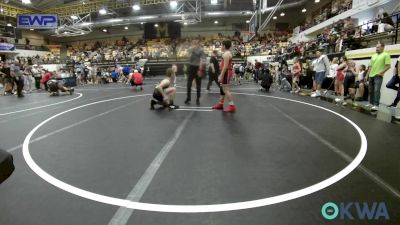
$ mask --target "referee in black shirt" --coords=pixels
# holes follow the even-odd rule
[[[209,81],[207,86],[207,90],[209,91],[213,81],[217,84],[218,88],[219,86],[218,77],[220,73],[219,63],[217,59],[218,51],[214,50],[213,53],[213,54],[210,59],[209,74]]]
[[[197,96],[196,104],[200,106],[201,86],[201,82],[202,74],[201,67],[203,62],[204,52],[199,43],[199,40],[193,40],[192,43],[192,47],[188,50],[190,55],[189,62],[189,76],[187,82],[187,98],[185,102],[185,104],[189,104],[191,100],[191,91],[192,83],[194,79],[196,80]]]

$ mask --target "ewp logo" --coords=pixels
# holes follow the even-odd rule
[[[376,220],[383,219],[388,220],[390,219],[385,202],[373,202],[371,206],[366,202],[361,203],[357,202],[341,203],[338,205],[334,203],[330,202],[325,204],[324,204],[321,211],[324,218],[328,220],[335,220],[338,216],[341,221],[346,219],[350,220],[354,220],[355,217],[361,220]]]
[[[19,28],[34,29],[54,29],[58,27],[58,19],[56,15],[52,15],[48,14],[44,15],[35,14],[33,15],[18,15],[17,19],[18,19],[17,27]]]

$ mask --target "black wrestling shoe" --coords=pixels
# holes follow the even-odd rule
[[[157,103],[156,101],[152,99],[151,102],[150,106],[150,110],[154,110],[155,109],[154,105],[158,104]]]
[[[184,103],[187,105],[190,104],[191,100],[190,99],[186,99]]]
[[[198,98],[196,101],[196,105],[199,106],[200,106],[200,100]]]

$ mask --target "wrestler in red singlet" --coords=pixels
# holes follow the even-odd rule
[[[222,50],[225,52],[222,56],[221,69],[221,73],[219,77],[220,89],[220,101],[212,107],[213,109],[218,110],[223,110],[224,108],[225,95],[228,100],[229,105],[227,109],[223,111],[226,112],[231,113],[236,111],[236,107],[233,100],[229,84],[232,77],[232,53],[228,50],[230,49],[232,44],[230,40],[225,40],[222,44]]]

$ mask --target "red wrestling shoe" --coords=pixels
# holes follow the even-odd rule
[[[219,103],[215,104],[212,108],[212,109],[217,110],[223,110],[224,108],[224,104],[222,103]]]
[[[236,106],[234,105],[229,105],[229,107],[225,110],[224,111],[224,112],[231,113],[235,112],[236,110]]]

